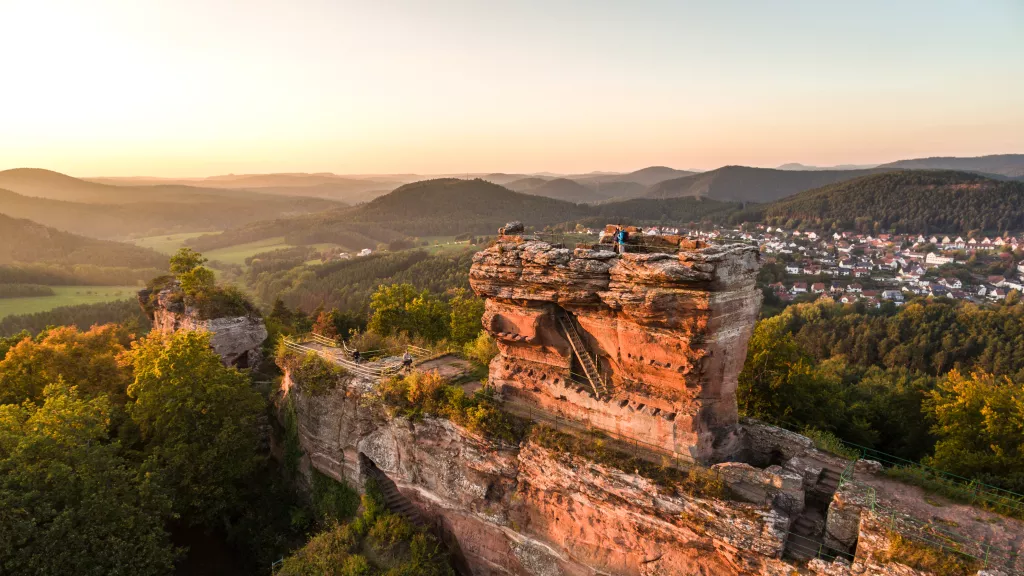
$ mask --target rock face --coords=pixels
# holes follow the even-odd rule
[[[496,338],[500,352],[490,367],[490,382],[512,401],[646,443],[672,454],[684,454],[701,461],[724,460],[736,449],[733,443],[737,428],[736,383],[746,355],[747,343],[758,315],[761,296],[754,283],[759,264],[757,248],[745,245],[683,247],[676,253],[615,253],[602,246],[570,249],[520,236],[503,236],[493,245],[475,255],[469,280],[475,292],[487,300],[483,327]],[[575,352],[569,331],[575,330],[598,372],[603,389],[592,385],[581,355]]]
[[[536,576],[611,574],[625,576],[686,575],[753,575],[780,576],[792,574],[793,567],[779,559],[784,549],[788,515],[770,506],[727,500],[708,499],[670,493],[635,474],[598,465],[582,457],[553,452],[530,442],[518,447],[496,444],[474,435],[446,420],[428,418],[413,422],[403,418],[389,419],[362,396],[373,384],[350,380],[345,390],[338,389],[322,396],[306,396],[287,373],[284,381],[285,395],[294,403],[305,463],[325,474],[361,487],[370,463],[394,481],[401,492],[451,541],[456,541],[470,572],[477,576],[503,575]]]
[[[268,335],[264,322],[259,316],[253,315],[207,319],[201,319],[197,311],[183,305],[180,296],[180,290],[175,284],[156,293],[155,305],[149,306],[150,293],[144,290],[139,293],[139,300],[153,321],[153,329],[165,333],[172,333],[179,330],[209,331],[211,347],[221,358],[224,365],[242,368],[256,368],[262,359],[261,347]]]

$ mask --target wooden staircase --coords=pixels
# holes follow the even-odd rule
[[[595,361],[586,348],[573,320],[565,314],[559,314],[557,320],[566,334],[576,357],[597,398],[604,398],[610,395],[606,385],[601,377]]]

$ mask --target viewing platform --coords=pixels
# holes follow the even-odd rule
[[[411,344],[400,348],[386,348],[374,350],[359,351],[360,360],[355,359],[355,349],[349,347],[343,340],[328,338],[313,332],[284,338],[285,347],[301,354],[313,353],[334,364],[342,367],[354,375],[372,379],[378,379],[399,373],[402,368],[403,355],[407,352],[412,356],[414,365],[428,360],[436,355],[431,351]]]

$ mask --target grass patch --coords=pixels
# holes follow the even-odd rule
[[[975,574],[982,566],[980,561],[952,550],[917,540],[911,539],[897,533],[891,533],[889,540],[889,545],[883,560],[887,562],[897,562],[915,569],[935,574],[937,576],[969,576]]]
[[[172,255],[181,248],[186,246],[186,240],[210,233],[209,231],[201,231],[199,232],[191,232],[143,237],[132,240],[130,241],[137,246],[148,248],[165,254]]]
[[[59,307],[103,303],[134,298],[140,287],[134,286],[51,286],[52,295],[5,298],[0,298],[0,319],[10,315],[29,314],[48,311]]]
[[[725,481],[713,470],[695,464],[687,470],[681,470],[675,467],[668,461],[659,466],[649,461],[609,446],[609,439],[599,432],[592,432],[585,436],[565,433],[543,424],[535,425],[529,437],[530,441],[550,450],[580,456],[601,464],[629,472],[634,472],[651,480],[664,488],[695,496],[721,499],[730,497]]]
[[[209,259],[231,264],[245,265],[245,259],[260,253],[292,247],[293,246],[284,242],[284,237],[275,237],[252,242],[217,249],[204,252],[204,255]]]

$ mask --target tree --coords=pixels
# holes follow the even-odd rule
[[[840,407],[836,392],[837,382],[815,371],[812,358],[801,350],[785,327],[786,318],[781,315],[759,321],[749,342],[746,362],[739,376],[738,401],[740,411],[747,416],[784,424],[828,430],[833,430]]]
[[[463,289],[456,289],[449,303],[451,310],[450,315],[449,336],[452,341],[458,344],[465,344],[475,339],[480,332],[482,327],[481,321],[484,311],[484,304],[483,300],[472,295]]]
[[[118,358],[126,349],[130,336],[123,327],[112,324],[94,327],[85,333],[72,326],[49,329],[36,339],[24,338],[11,348],[0,363],[0,403],[16,403],[39,400],[46,385],[62,378],[86,397],[107,393],[118,404],[124,403],[126,387],[130,381],[130,371],[119,365]]]
[[[171,273],[179,277],[184,274],[191,272],[207,263],[208,259],[202,256],[202,254],[191,249],[183,246],[176,254],[171,257],[169,262]]]
[[[219,358],[210,348],[208,333],[182,331],[169,335],[155,333],[134,343],[128,357],[134,369],[134,380],[127,390],[134,403],[129,406],[130,417],[138,427],[145,459],[142,470],[156,474],[173,495],[175,508],[188,522],[215,525],[228,512],[239,505],[239,483],[252,473],[261,459],[256,455],[259,441],[258,424],[264,404],[260,395],[252,389],[249,378],[234,368],[223,367]]]
[[[60,381],[45,388],[40,407],[31,403],[0,406],[0,572],[11,575],[47,575],[68,574],[100,576],[110,574],[156,575],[172,573],[176,554],[162,525],[169,514],[169,502],[147,476],[137,474],[121,456],[119,443],[111,442],[107,431],[111,418],[111,404],[105,396],[84,400],[75,389]]]
[[[998,483],[1011,490],[1019,491],[1024,488],[1024,386],[1007,377],[999,378],[984,372],[976,372],[966,375],[953,369],[938,385],[926,402],[926,409],[935,422],[933,431],[939,438],[929,464],[965,477],[980,478],[991,483]]]

